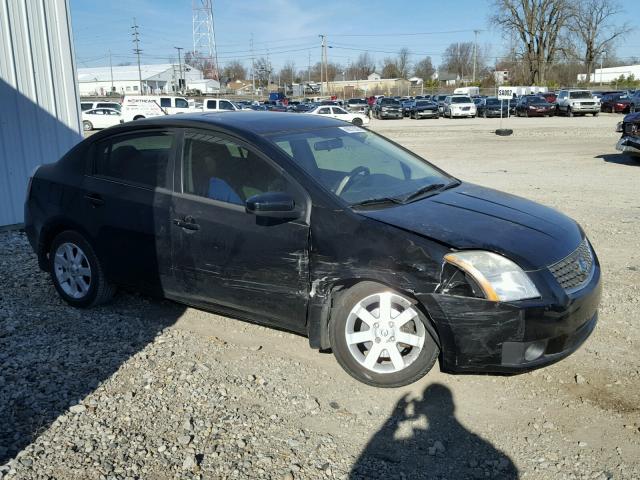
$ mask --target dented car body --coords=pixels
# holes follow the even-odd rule
[[[616,150],[626,153],[628,153],[637,158],[640,158],[640,112],[636,112],[628,115],[618,125],[616,131],[622,134],[622,135],[616,146]]]
[[[71,229],[82,235],[97,258],[109,283],[131,287],[215,312],[283,328],[308,336],[312,348],[337,350],[331,325],[339,322],[337,306],[364,281],[404,297],[423,322],[443,370],[454,372],[521,372],[554,362],[574,352],[595,328],[601,288],[599,261],[579,224],[559,212],[521,198],[457,180],[407,150],[368,131],[333,119],[284,114],[232,113],[170,116],[127,124],[102,131],[81,143],[56,164],[41,167],[32,178],[25,208],[26,232],[43,268],[64,283],[66,260],[56,237]],[[270,169],[242,167],[245,186],[236,188],[229,173],[230,190],[247,191],[237,203],[233,193],[222,199],[205,193],[220,182],[211,178],[200,195],[187,181],[199,158],[226,141],[233,143],[238,166],[257,159]],[[106,151],[113,157],[122,138],[139,150],[126,149],[136,162],[145,146],[130,136],[169,135],[155,186],[99,170]],[[383,385],[386,371],[377,367],[396,354],[387,348],[360,379],[374,385],[393,386],[415,380],[417,375]],[[394,325],[389,321],[390,330],[371,324],[371,340],[357,344],[364,359],[374,342],[393,340]],[[407,364],[422,361],[410,351],[426,343],[406,337],[399,349]],[[59,292],[69,286],[96,283],[95,276],[57,285]],[[369,309],[374,318],[382,320],[382,300]],[[402,308],[396,305],[388,320],[399,319]],[[262,188],[271,172],[276,172],[277,179]]]

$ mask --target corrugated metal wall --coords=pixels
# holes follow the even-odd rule
[[[67,0],[0,0],[0,226],[23,223],[23,207],[28,177],[37,165],[56,161],[70,148],[82,139],[81,126],[69,5]]]

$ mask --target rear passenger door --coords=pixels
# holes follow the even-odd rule
[[[170,272],[170,242],[169,213],[173,172],[173,162],[177,144],[175,132],[169,129],[140,131],[107,137],[94,143],[90,149],[89,173],[85,182],[85,193],[82,206],[91,238],[99,256],[103,260],[107,276],[117,283],[132,286],[156,294],[164,295],[168,287],[167,281],[171,279]]]
[[[231,312],[248,312],[253,319],[302,331],[305,325],[308,290],[308,247],[309,227],[304,214],[301,220],[287,220],[259,217],[245,212],[245,202],[248,197],[265,192],[285,192],[290,194],[297,204],[308,210],[306,193],[283,171],[260,153],[242,142],[211,130],[185,130],[183,142],[181,167],[176,170],[175,192],[171,210],[173,263],[180,298],[188,303],[213,308],[220,307]]]

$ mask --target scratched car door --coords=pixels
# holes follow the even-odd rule
[[[191,304],[214,305],[259,315],[267,323],[296,327],[291,322],[305,323],[308,288],[308,249],[309,227],[305,220],[290,220],[259,218],[245,211],[244,203],[247,198],[260,193],[280,191],[290,193],[299,205],[306,204],[306,194],[287,176],[283,174],[264,157],[242,144],[211,131],[194,129],[184,131],[181,175],[177,175],[172,208],[172,252],[177,291]]]

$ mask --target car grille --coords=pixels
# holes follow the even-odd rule
[[[556,263],[548,267],[550,271],[561,286],[569,293],[577,290],[583,287],[590,279],[592,275],[594,266],[594,260],[592,251],[586,238],[585,238],[576,250],[568,256]]]
[[[593,102],[581,102],[581,105],[586,106],[592,106],[596,104]]]

